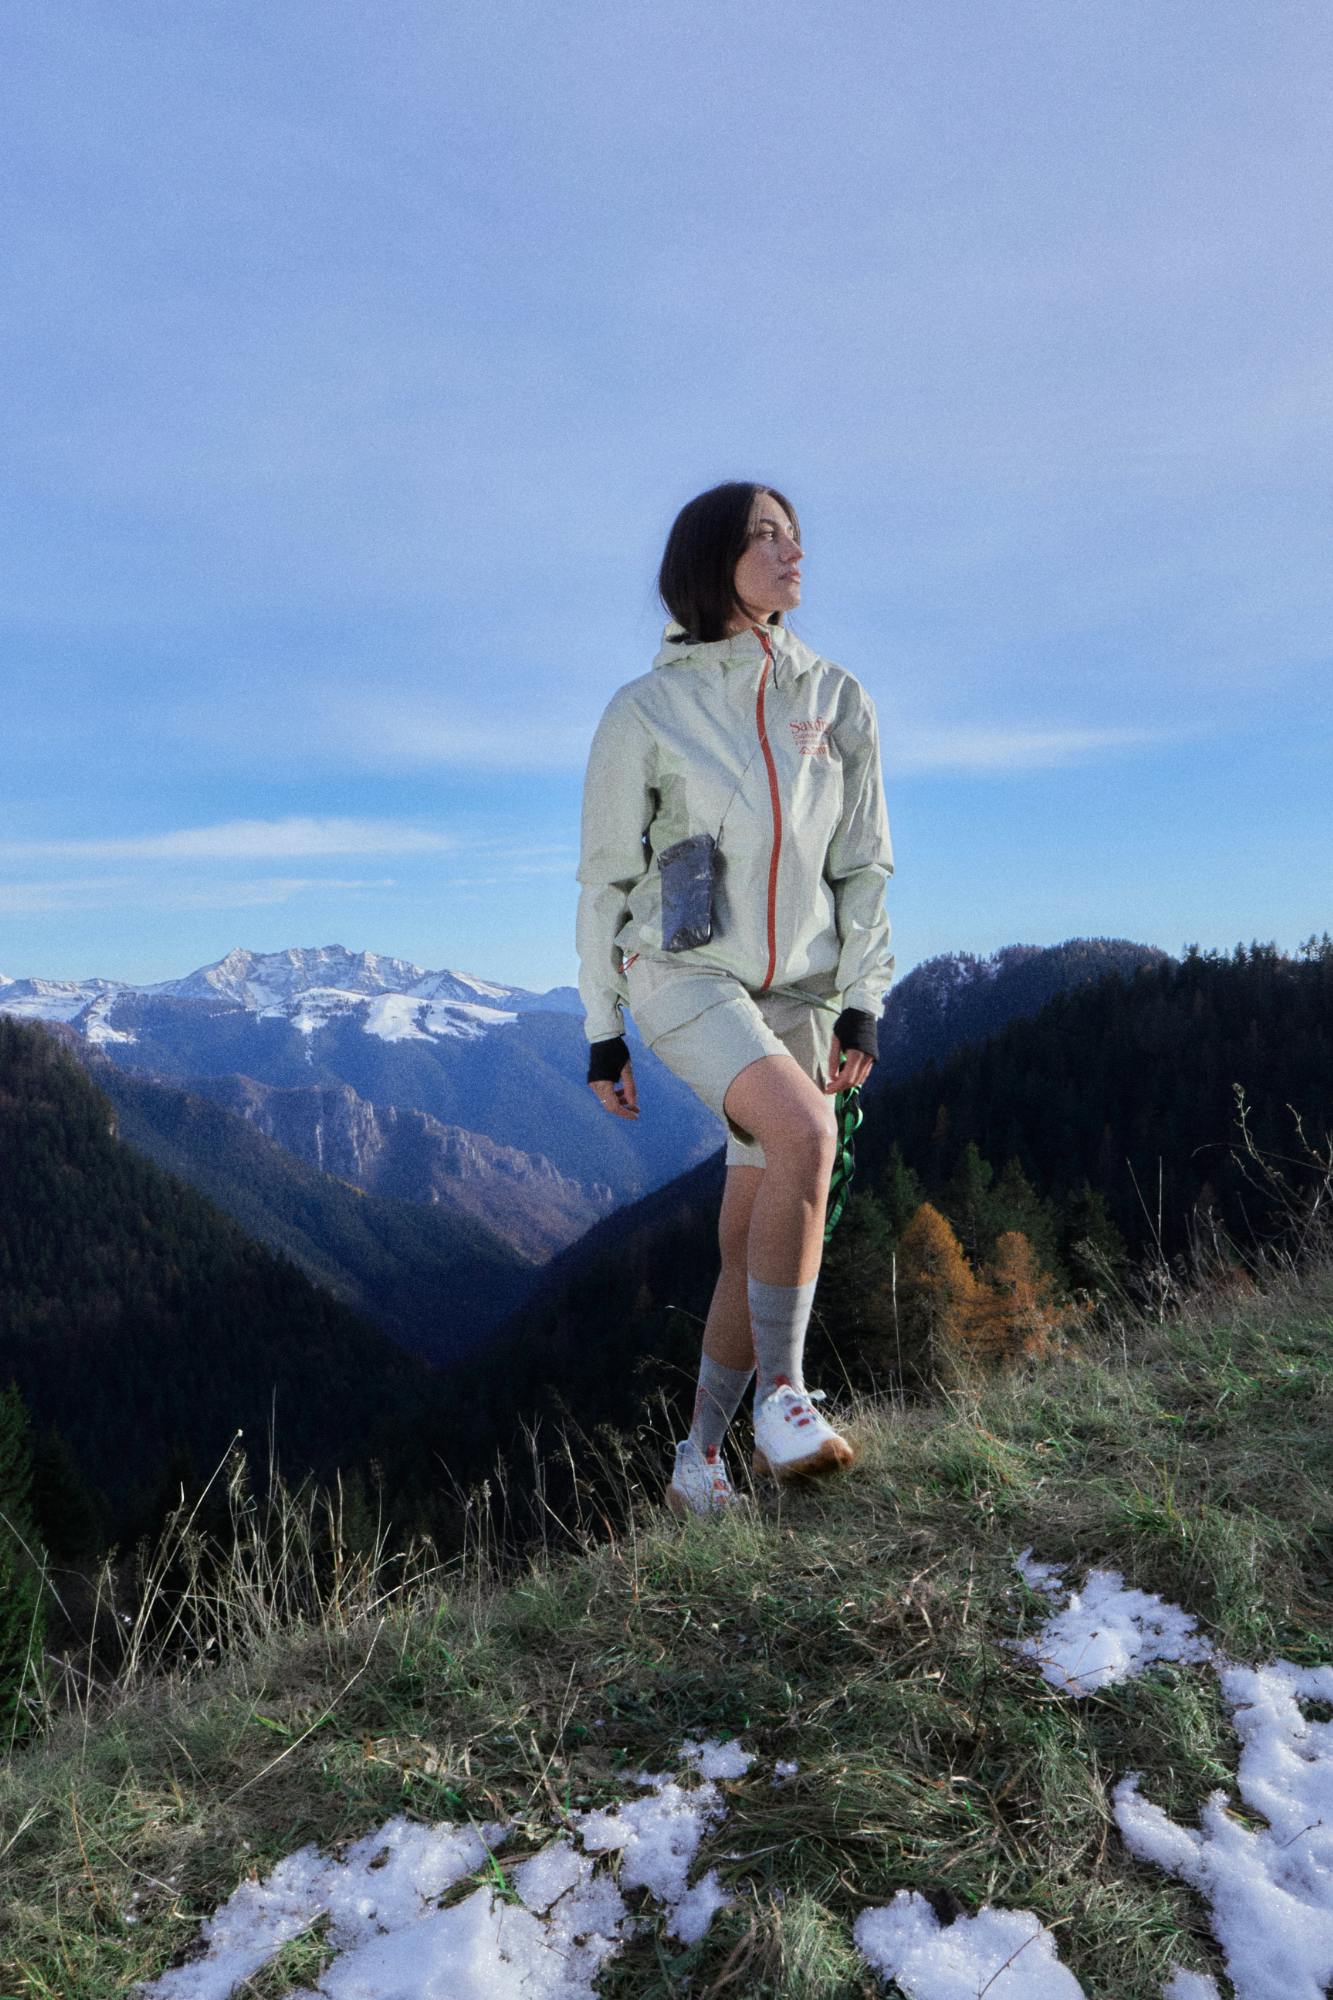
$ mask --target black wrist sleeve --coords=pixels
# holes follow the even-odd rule
[[[878,1055],[877,1034],[877,1020],[871,1013],[848,1007],[839,1016],[834,1026],[834,1032],[844,1053],[855,1049],[875,1059]]]
[[[613,1083],[618,1081],[630,1058],[628,1047],[623,1037],[614,1037],[594,1042],[590,1047],[589,1065],[587,1081],[591,1083],[604,1081]]]

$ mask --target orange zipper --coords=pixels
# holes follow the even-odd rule
[[[756,704],[756,727],[767,771],[773,824],[773,839],[768,880],[767,913],[768,965],[760,991],[767,990],[774,978],[776,967],[776,909],[779,863],[782,835],[781,805],[776,769],[766,729],[764,709],[764,694],[773,660],[771,643],[766,633],[756,626],[755,631],[766,656],[758,686]]]

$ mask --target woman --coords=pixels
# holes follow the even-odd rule
[[[592,1088],[608,1114],[634,1120],[640,1108],[621,1015],[626,1001],[646,1044],[725,1121],[728,1135],[720,1227],[721,1269],[707,1319],[691,1432],[678,1446],[666,1500],[678,1514],[724,1510],[735,1498],[720,1447],[754,1373],[755,1467],[780,1479],[850,1466],[853,1449],[814,1407],[801,1373],[804,1342],[822,1253],[826,1196],[837,1136],[833,1096],[864,1081],[876,1056],[876,1025],[893,966],[882,896],[892,864],[873,705],[856,681],[784,630],[783,617],[800,603],[802,550],[795,511],[776,489],[731,481],[700,495],[681,511],[668,538],[658,584],[671,621],[651,672],[618,690],[592,742],[584,794],[578,939]]]

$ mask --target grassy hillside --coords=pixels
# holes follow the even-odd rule
[[[625,1799],[633,1772],[670,1770],[685,1737],[739,1735],[759,1761],[726,1792],[730,1816],[705,1851],[734,1900],[698,1945],[684,1946],[651,1923],[601,1975],[598,1991],[619,2000],[722,1993],[833,2000],[885,1991],[851,1944],[856,1916],[908,1887],[926,1891],[943,1917],[986,1904],[1037,1912],[1087,1995],[1157,2000],[1173,1964],[1221,1977],[1222,1959],[1196,1894],[1128,1853],[1111,1814],[1110,1787],[1136,1769],[1146,1794],[1188,1827],[1214,1787],[1236,1800],[1237,1742],[1211,1667],[1166,1665],[1079,1700],[1056,1692],[1008,1643],[1034,1631],[1050,1609],[1014,1569],[1023,1548],[1081,1577],[1107,1564],[1195,1615],[1207,1636],[1237,1661],[1332,1661],[1333,1269],[1197,1298],[1172,1325],[1122,1324],[1044,1367],[910,1412],[870,1401],[851,1414],[861,1465],[841,1485],[759,1501],[733,1521],[677,1525],[643,1483],[664,1444],[648,1435],[615,1446],[628,1502],[622,1525],[551,1521],[548,1549],[505,1581],[487,1563],[484,1520],[464,1561],[388,1593],[390,1573],[325,1568],[321,1599],[296,1550],[276,1579],[257,1522],[215,1604],[186,1607],[216,1668],[164,1680],[127,1666],[104,1694],[10,1758],[0,1793],[5,1896],[0,1991],[52,2000],[100,2000],[188,1955],[203,1916],[305,1841],[329,1847],[388,1819],[513,1821],[517,1832],[454,1898],[486,1882],[506,1894],[511,1866],[582,1808]],[[255,2000],[311,1990],[331,1952],[315,1925],[239,1990]],[[778,1759],[800,1765],[788,1783],[772,1782]]]

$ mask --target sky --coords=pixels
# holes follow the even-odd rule
[[[165,980],[242,947],[341,944],[538,988],[573,980],[578,808],[587,742],[612,691],[649,667],[664,618],[653,587],[664,536],[679,505],[720,478],[772,479],[799,508],[807,553],[799,634],[859,677],[878,705],[897,866],[888,901],[902,970],[937,953],[1115,935],[1178,950],[1269,938],[1288,950],[1333,924],[1330,475],[1333,470],[1333,18],[1322,0],[1003,0],[769,0],[462,8],[438,0],[64,3],[13,13],[0,35],[4,425],[0,450],[0,973]]]

